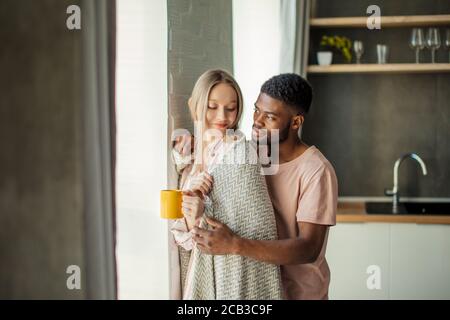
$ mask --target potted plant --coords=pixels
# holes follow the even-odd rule
[[[333,55],[333,51],[338,52],[343,56],[346,62],[351,62],[352,57],[351,48],[352,44],[349,38],[338,36],[329,36],[323,35],[320,44],[321,50],[317,52],[317,58],[319,65],[329,65],[332,63]]]

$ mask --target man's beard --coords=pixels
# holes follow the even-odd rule
[[[272,146],[275,150],[279,150],[279,145],[288,139],[289,135],[290,126],[290,122],[282,129],[278,130],[278,134],[276,134],[276,141],[272,145],[272,139],[271,135],[269,131],[267,131],[265,136],[256,138],[258,139],[253,139],[252,135],[251,145],[255,147],[258,151],[259,158],[263,157],[263,158],[267,159],[271,158],[272,154]]]
[[[279,133],[279,143],[281,143],[287,140],[288,139],[290,126],[291,123],[290,122],[284,127],[286,128],[281,129]]]
[[[279,130],[278,133],[278,141],[273,142],[279,144],[287,140],[289,136],[290,125],[290,121],[284,128]],[[263,144],[271,145],[272,143],[272,137],[269,130],[266,130],[266,135],[262,137],[258,137],[255,142],[259,145],[265,145]]]

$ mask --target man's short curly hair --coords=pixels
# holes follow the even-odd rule
[[[279,100],[292,107],[299,113],[304,114],[308,113],[312,100],[313,93],[311,85],[303,78],[300,75],[292,73],[285,73],[272,77],[263,84],[260,91],[275,99]]]

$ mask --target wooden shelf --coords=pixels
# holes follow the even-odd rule
[[[405,16],[381,16],[381,28],[386,27],[391,27],[436,26],[450,25],[450,14],[446,15],[427,15]],[[362,17],[349,17],[327,18],[312,18],[310,21],[310,26],[316,28],[343,27],[358,28],[363,27],[367,27],[367,22],[368,16],[364,16]]]
[[[428,63],[414,64],[405,63],[403,64],[336,64],[328,66],[312,65],[308,66],[307,73],[315,74],[320,73],[441,73],[450,72],[450,63]]]

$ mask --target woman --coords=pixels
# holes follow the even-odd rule
[[[200,76],[194,87],[189,103],[192,118],[196,128],[194,155],[194,162],[181,169],[180,188],[184,191],[183,200],[183,210],[184,218],[175,221],[171,228],[176,243],[185,250],[190,251],[188,267],[181,271],[184,279],[183,299],[281,299],[280,275],[278,266],[266,264],[238,256],[214,256],[203,254],[195,247],[190,230],[195,226],[208,227],[204,217],[211,216],[225,223],[237,234],[250,238],[264,240],[276,239],[277,233],[274,215],[264,178],[260,173],[259,164],[248,162],[249,146],[244,135],[236,129],[241,118],[243,104],[240,88],[231,75],[221,70],[209,70]],[[187,144],[180,141],[176,146],[181,152]],[[180,160],[180,153],[174,152],[175,158]]]

